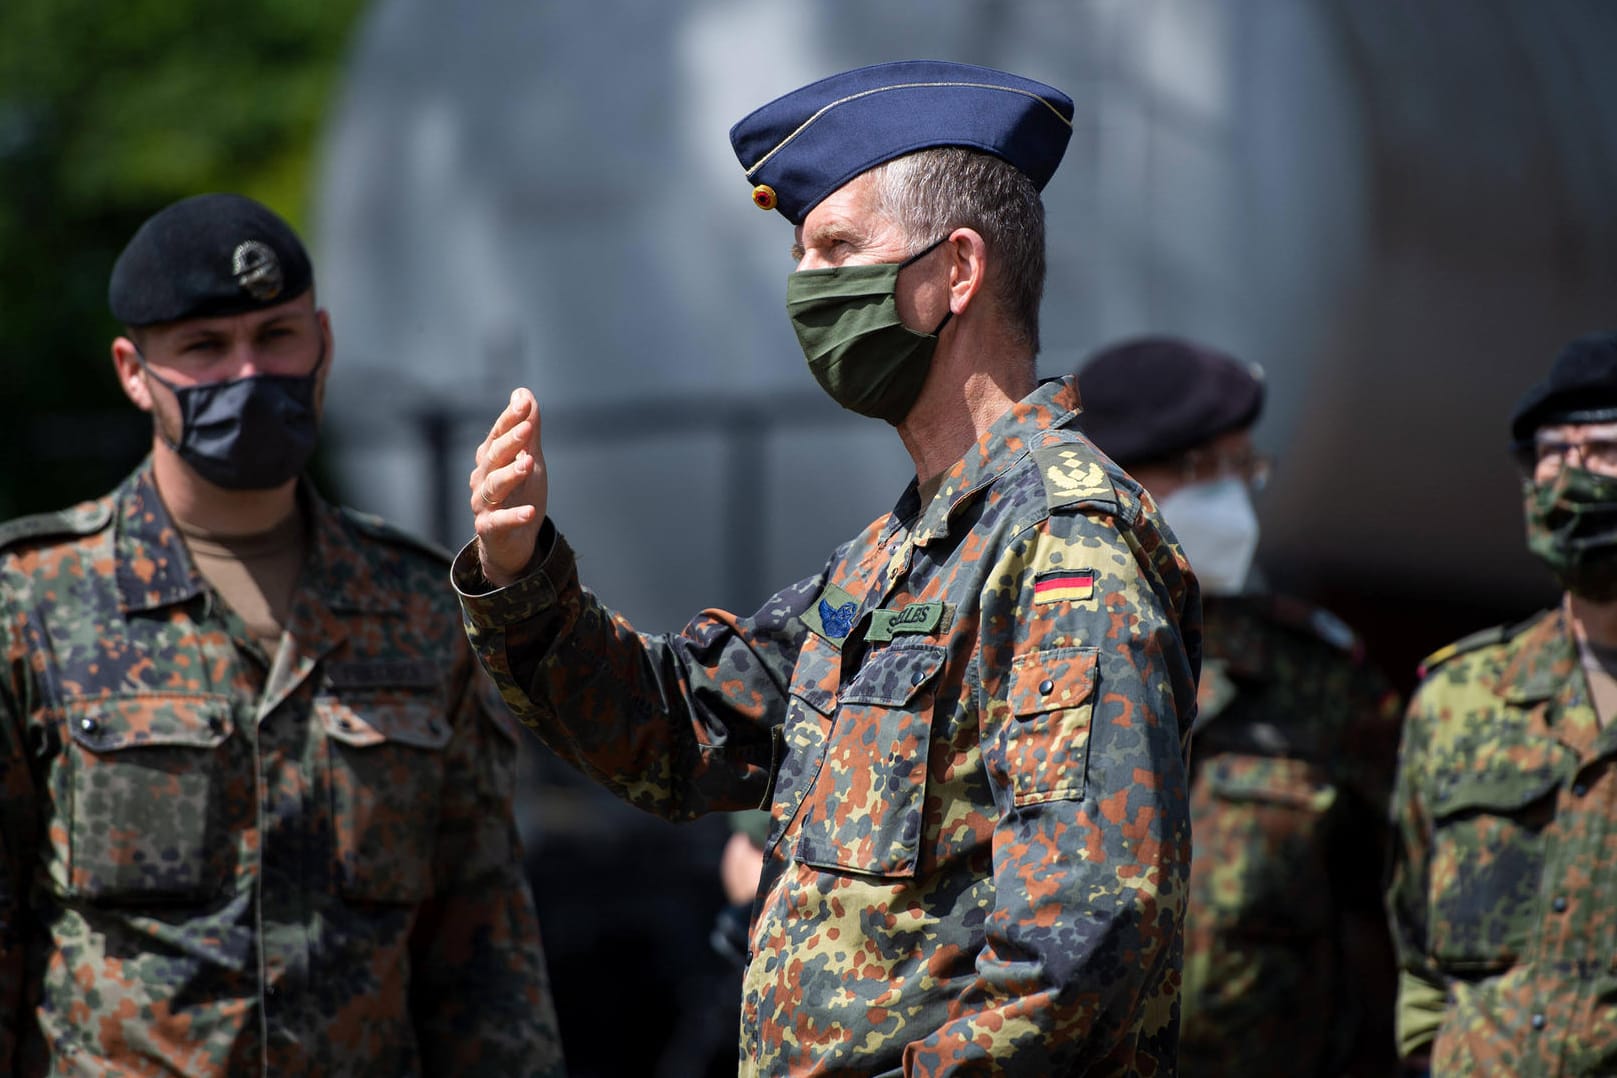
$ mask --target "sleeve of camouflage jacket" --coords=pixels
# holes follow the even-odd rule
[[[492,591],[478,570],[474,546],[467,546],[456,559],[451,575],[461,596],[468,637],[511,710],[558,754],[632,805],[669,819],[689,819],[709,811],[758,808],[768,793],[774,729],[782,719],[790,676],[805,630],[797,615],[818,592],[818,576],[777,594],[751,619],[719,611],[705,611],[675,636],[643,636],[581,586],[572,549],[547,520],[539,549],[549,551],[535,572],[505,588]]]
[[[1169,546],[1153,531],[1125,532],[1126,546],[1105,520],[1067,511],[1025,532],[1004,550],[982,597],[979,652],[981,744],[999,815],[993,836],[994,899],[974,984],[953,1004],[949,1023],[905,1051],[905,1074],[986,1073],[1169,1073],[1176,1049],[1176,998],[1190,857],[1190,830],[1185,757],[1200,651],[1200,600]],[[1093,598],[1035,602],[1035,577],[1051,568],[1095,569]]]
[[[412,936],[412,1007],[426,1074],[446,1076],[528,1076],[558,1078],[564,1074],[561,1042],[541,946],[535,906],[523,872],[522,849],[514,824],[513,798],[518,748],[507,717],[496,719],[489,709],[499,703],[467,652],[463,652],[456,732],[449,746],[435,861],[436,895],[420,912]]]
[[[38,819],[34,785],[24,733],[26,704],[19,696],[19,685],[26,683],[15,675],[27,660],[20,627],[8,608],[0,605],[0,672],[0,798],[0,1074],[14,1073],[17,1044],[27,1002],[26,971],[27,915]]]
[[[1423,799],[1426,770],[1426,742],[1429,726],[1420,691],[1411,702],[1403,729],[1393,801],[1394,835],[1393,865],[1388,895],[1388,908],[1400,965],[1396,1027],[1400,1055],[1411,1056],[1429,1049],[1442,1019],[1446,994],[1443,976],[1429,958],[1427,914],[1430,883],[1431,824]]]

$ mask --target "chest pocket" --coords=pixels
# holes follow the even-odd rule
[[[1329,822],[1339,792],[1318,765],[1299,758],[1255,756],[1230,752],[1216,754],[1198,763],[1192,786],[1193,852],[1191,901],[1200,918],[1222,929],[1260,937],[1305,937],[1325,931],[1330,919]]]
[[[232,743],[233,724],[228,698],[210,695],[155,693],[71,701],[63,709],[68,732],[65,766],[53,780],[58,813],[68,815],[66,850],[54,839],[52,875],[67,895],[103,901],[200,901],[220,895],[231,885],[237,863],[237,829],[251,823],[255,809],[250,772],[243,760],[233,782]],[[65,829],[49,828],[52,837]]]
[[[840,692],[822,763],[803,806],[797,856],[804,864],[880,876],[905,877],[915,874],[923,822],[926,778],[937,677],[944,665],[945,649],[937,645],[893,645],[870,654],[855,677]]]
[[[346,897],[360,901],[387,903],[416,903],[430,896],[447,746],[452,734],[442,693],[417,690],[371,690],[316,697],[315,706],[326,736],[328,791],[330,799],[337,889]]]
[[[1430,946],[1439,962],[1456,971],[1488,972],[1508,967],[1522,953],[1540,916],[1538,899],[1545,856],[1543,833],[1555,815],[1555,792],[1572,766],[1550,745],[1498,746],[1469,764],[1438,771],[1439,781],[1430,798],[1433,825],[1428,918]]]

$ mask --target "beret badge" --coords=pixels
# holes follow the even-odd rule
[[[759,184],[752,190],[752,201],[761,209],[767,211],[774,209],[778,201],[775,190],[767,184]]]
[[[273,250],[265,243],[255,240],[246,240],[237,245],[232,255],[232,273],[240,287],[255,299],[261,301],[273,300],[282,291],[284,280],[279,262]]]

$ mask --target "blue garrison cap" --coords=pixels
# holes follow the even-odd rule
[[[1021,170],[1042,190],[1060,162],[1071,134],[1074,105],[1069,97],[1048,85],[997,70],[945,61],[917,60],[873,65],[838,74],[793,91],[759,108],[731,128],[730,142],[753,187],[753,200],[762,210],[777,209],[796,226],[820,201],[856,176],[887,161],[923,149],[945,146],[967,147],[995,155]]]

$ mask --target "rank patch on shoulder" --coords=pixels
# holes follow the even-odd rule
[[[1072,570],[1055,570],[1036,574],[1034,581],[1034,603],[1087,600],[1093,596],[1096,574],[1093,569],[1076,569]]]
[[[858,608],[857,602],[845,591],[834,584],[828,584],[820,596],[802,615],[802,619],[812,631],[829,640],[840,643],[851,631]]]

